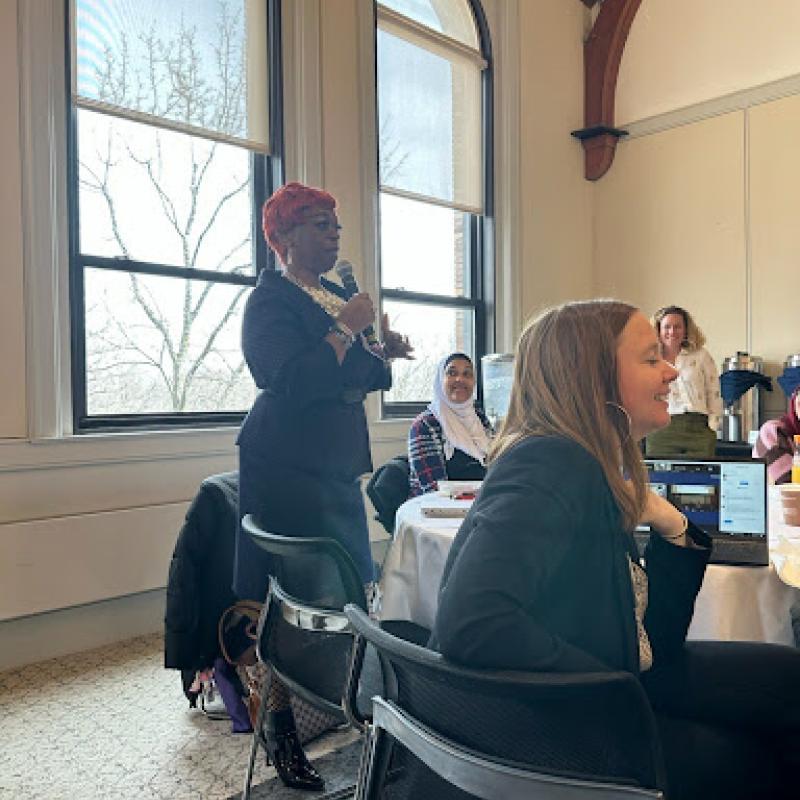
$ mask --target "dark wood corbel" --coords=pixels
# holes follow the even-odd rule
[[[620,63],[631,25],[642,0],[604,0],[588,38],[584,45],[584,128],[571,133],[582,142],[585,154],[585,176],[587,180],[597,180],[605,174],[613,162],[617,142],[626,132],[615,127],[614,123],[616,87]]]

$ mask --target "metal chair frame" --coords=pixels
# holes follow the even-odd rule
[[[393,636],[379,627],[353,605],[344,609],[357,634],[346,695],[349,699],[359,678],[360,665],[367,643],[376,648],[383,664],[386,697],[375,696],[372,700],[373,717],[365,723],[366,735],[354,800],[378,800],[387,771],[394,742],[398,742],[443,779],[459,789],[484,800],[608,800],[664,800],[663,790],[605,780],[544,773],[522,763],[502,761],[464,746],[440,734],[398,706],[396,677],[390,663],[391,656],[461,679],[473,677],[485,685],[500,684],[525,686],[547,682],[556,687],[604,685],[611,681],[620,681],[631,686],[632,698],[647,702],[640,686],[629,683],[637,679],[626,673],[546,674],[467,669],[447,662],[439,654]],[[655,763],[658,783],[664,785],[664,776],[654,719],[651,712],[645,715],[646,732],[653,743],[651,750]]]
[[[294,628],[305,631],[354,637],[354,631],[343,609],[322,608],[299,600],[284,590],[274,576],[270,576],[268,592],[258,621],[256,650],[259,661],[266,661],[261,645],[271,613],[278,613],[283,620]],[[257,545],[271,554],[289,558],[301,554],[326,554],[331,556],[338,567],[345,593],[357,602],[356,607],[366,609],[366,600],[363,586],[350,556],[339,543],[331,539],[319,537],[285,537],[263,531],[252,515],[246,515],[242,522],[243,528]],[[337,705],[307,689],[288,675],[272,666],[273,671],[293,692],[345,724],[357,718],[353,694],[353,712],[345,709],[351,704],[344,699]],[[259,734],[263,727],[267,703],[267,692],[263,692],[252,737],[247,770],[241,800],[250,800],[253,772],[259,745]],[[322,800],[335,800],[352,797],[354,786],[317,796]]]
[[[368,731],[369,741],[364,745],[368,760],[356,788],[355,800],[369,800],[375,777],[375,756],[381,736],[387,735],[404,746],[441,777],[464,791],[484,800],[538,800],[633,800],[640,797],[649,800],[663,800],[664,796],[660,791],[619,784],[593,782],[571,778],[557,777],[496,762],[464,748],[424,726],[391,702],[376,696],[373,700],[373,719]]]

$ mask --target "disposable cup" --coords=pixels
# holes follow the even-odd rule
[[[800,526],[800,484],[785,484],[780,486],[780,493],[783,518],[785,524],[793,526]]]

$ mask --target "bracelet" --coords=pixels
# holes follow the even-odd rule
[[[329,328],[328,333],[332,334],[338,338],[347,349],[355,342],[355,336],[351,330],[347,326],[340,322],[336,322]]]
[[[674,541],[679,539],[683,537],[686,532],[688,528],[688,519],[685,514],[681,513],[682,521],[682,526],[680,531],[676,534],[669,536],[661,534],[662,538],[668,541]]]
[[[348,337],[354,342],[356,338],[356,334],[343,322],[337,319],[334,324],[334,326]]]

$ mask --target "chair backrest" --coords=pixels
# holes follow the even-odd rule
[[[393,458],[374,472],[367,485],[366,492],[376,511],[376,518],[390,534],[394,531],[396,511],[409,496],[410,492],[409,476],[410,470],[408,456],[400,455]]]
[[[243,528],[255,544],[270,555],[270,588],[265,611],[262,615],[258,643],[259,657],[270,664],[285,684],[306,701],[344,721],[342,701],[353,643],[353,635],[343,609],[346,604],[353,604],[362,610],[366,608],[364,588],[354,563],[344,548],[335,540],[319,537],[289,537],[264,531],[252,515],[246,515],[242,522]]]
[[[395,637],[379,627],[355,607],[347,607],[347,616],[357,634],[377,650],[382,666],[385,698],[420,725],[464,751],[515,768],[564,779],[651,789],[656,797],[666,782],[654,717],[643,688],[633,674],[621,672],[595,673],[531,673],[465,669],[451,663],[435,652]],[[395,746],[389,756],[378,754],[379,770],[390,776],[391,792],[368,794],[370,798],[436,797],[445,800],[473,797],[430,770],[406,748]]]

